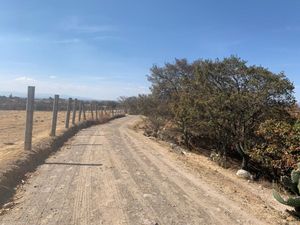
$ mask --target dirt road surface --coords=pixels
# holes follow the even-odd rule
[[[166,147],[136,132],[129,127],[140,118],[134,116],[128,116],[103,125],[95,126],[81,131],[66,144],[63,148],[50,158],[34,172],[22,187],[18,190],[14,200],[15,206],[0,217],[0,225],[40,225],[44,224],[75,225],[96,225],[100,224],[113,225],[123,224],[134,225],[174,225],[223,224],[278,224],[281,219],[270,209],[264,205],[248,199],[246,204],[241,203],[247,201],[239,197],[240,201],[232,198],[210,181],[214,179],[207,170],[208,179],[187,167],[181,160],[174,160],[174,153],[170,152]]]

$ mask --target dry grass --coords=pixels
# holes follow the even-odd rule
[[[25,120],[26,112],[24,111],[12,110],[10,111],[0,110],[0,165],[6,164],[13,160],[17,158],[19,154],[23,151],[24,139]],[[51,128],[52,112],[36,111],[34,113],[33,136],[33,145],[44,138],[49,137],[50,132]],[[57,131],[58,135],[62,133],[65,129],[65,121],[66,111],[58,112]],[[90,113],[86,113],[88,120],[91,116]],[[76,123],[78,120],[78,111],[76,117]],[[70,127],[71,123],[72,113],[71,112],[70,121]]]

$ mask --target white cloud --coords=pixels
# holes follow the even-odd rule
[[[26,43],[36,41],[31,37],[19,35],[7,34],[2,34],[0,38],[0,42],[11,42],[22,43]]]
[[[131,96],[136,95],[140,93],[149,93],[148,87],[147,87],[140,83],[126,83],[120,80],[107,80],[107,77],[100,75],[92,77],[84,78],[80,80],[75,80],[71,78],[65,78],[61,75],[57,76],[60,79],[52,79],[49,77],[57,77],[52,75],[44,75],[39,77],[38,75],[23,75],[11,74],[11,75],[0,73],[0,89],[1,91],[26,93],[27,89],[27,86],[36,86],[36,95],[44,95],[46,94],[50,96],[57,94],[61,96],[70,96],[81,97],[85,98],[88,97],[96,100],[111,99],[116,99],[120,96]]]
[[[123,39],[121,38],[116,36],[104,35],[102,36],[97,36],[93,38],[93,40],[98,41],[113,40],[118,40],[116,41],[121,40]]]
[[[300,31],[300,26],[297,26],[287,25],[283,27],[278,27],[274,29],[271,30],[271,31],[279,33],[277,32],[296,32]]]
[[[35,82],[36,80],[30,77],[25,76],[21,76],[16,78],[13,80],[18,81],[26,81]]]
[[[65,39],[53,41],[53,43],[58,44],[72,44],[79,43],[81,40],[77,38],[73,38],[71,39]]]
[[[94,33],[105,32],[114,31],[117,29],[113,26],[111,25],[101,24],[102,25],[95,24],[86,24],[81,22],[78,17],[73,17],[69,18],[65,21],[62,24],[62,28],[65,30],[72,31],[80,33]]]
[[[77,26],[70,27],[70,29],[81,33],[97,33],[101,32],[112,31],[116,29],[112,26],[108,25],[75,25]]]
[[[285,29],[287,31],[300,31],[300,26],[286,26]]]

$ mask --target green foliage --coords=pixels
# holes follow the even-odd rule
[[[225,157],[229,151],[239,153],[243,159],[242,167],[246,170],[249,158],[254,157],[257,163],[265,163],[269,166],[280,166],[280,160],[285,160],[284,164],[290,169],[296,158],[287,156],[281,148],[283,140],[287,150],[291,147],[293,151],[298,148],[296,140],[300,141],[300,136],[294,135],[292,140],[286,137],[292,132],[300,132],[300,124],[294,124],[288,111],[294,104],[293,85],[283,73],[276,74],[260,66],[248,66],[247,62],[234,56],[220,60],[198,60],[190,63],[185,59],[177,60],[173,63],[167,63],[163,66],[153,66],[148,79],[151,83],[151,94],[136,97],[134,105],[138,112],[148,116],[149,120],[154,122],[157,130],[170,123],[176,126],[186,146],[191,147],[196,144],[202,146],[207,143],[199,143],[199,140],[204,140]],[[280,121],[277,133],[267,127],[275,128],[272,123],[267,121]]]
[[[293,192],[295,196],[291,196],[285,200],[285,199],[281,197],[281,196],[277,191],[273,190],[273,195],[276,200],[281,203],[289,206],[294,207],[297,213],[300,214],[300,163],[298,163],[298,168],[293,170],[291,174],[291,178],[287,177],[284,177],[282,180],[284,185],[286,185],[286,188]]]
[[[138,103],[138,98],[134,96],[130,97],[126,97],[122,96],[119,99],[119,101],[122,106],[127,112],[128,113],[132,114],[133,115],[141,113],[139,112]]]
[[[167,63],[164,67],[153,67],[149,79],[152,84],[152,95],[161,101],[165,102],[165,106],[170,112],[171,119],[177,124],[179,129],[183,135],[187,146],[193,137],[203,137],[207,139],[215,140],[216,148],[224,153],[228,150],[236,149],[241,154],[244,159],[243,167],[247,167],[247,157],[256,143],[256,136],[255,132],[261,123],[268,119],[277,118],[285,120],[289,117],[286,108],[294,105],[294,99],[292,94],[293,86],[282,73],[275,74],[262,67],[251,66],[247,66],[246,62],[236,57],[230,57],[223,60],[200,60],[188,65],[187,60],[176,60],[174,64]]]
[[[259,162],[266,167],[273,168],[273,172],[278,176],[283,174],[287,174],[296,163],[300,161],[300,145],[299,138],[300,136],[299,121],[291,122],[272,120],[267,120],[260,125],[256,133],[261,140],[256,145],[253,149],[251,153],[251,157],[255,160]]]

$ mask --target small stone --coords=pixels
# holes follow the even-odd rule
[[[253,176],[248,171],[241,169],[237,171],[236,175],[239,177],[244,179],[251,180],[253,179]]]
[[[11,208],[14,204],[13,202],[10,202],[3,205],[4,210],[5,209]]]
[[[181,151],[181,154],[186,156],[187,154],[187,152],[185,151]]]
[[[173,143],[170,143],[170,147],[173,149],[177,146]]]
[[[143,194],[144,199],[145,198],[149,198],[153,196],[150,194]]]

